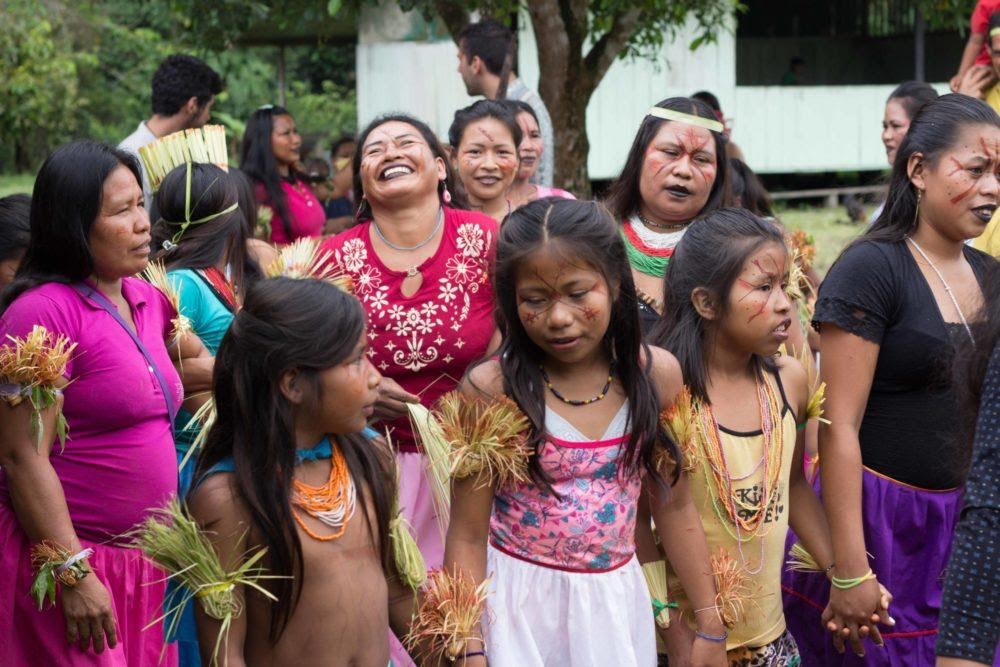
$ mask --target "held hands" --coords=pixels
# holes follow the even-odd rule
[[[892,600],[892,594],[873,578],[872,579],[848,590],[831,587],[830,600],[822,615],[822,620],[826,629],[834,635],[833,640],[835,648],[842,654],[845,650],[845,642],[849,640],[854,653],[859,656],[863,656],[865,652],[862,639],[868,637],[878,646],[883,646],[883,641],[876,624],[880,622],[890,627],[896,623],[888,614],[888,607]]]
[[[996,74],[991,66],[976,66],[969,69],[957,82],[957,88],[953,79],[952,83],[954,92],[978,98],[983,99],[988,88],[992,86],[997,81]]]
[[[396,382],[390,378],[383,376],[378,387],[379,396],[376,402],[373,418],[380,421],[389,421],[408,415],[406,403],[419,403],[419,397],[406,391]]]
[[[95,653],[102,653],[105,647],[105,637],[107,647],[114,648],[117,644],[117,636],[114,616],[108,591],[95,575],[90,575],[81,580],[75,587],[62,586],[61,591],[61,600],[66,623],[66,636],[69,644],[79,643],[80,649],[86,651],[92,645]]]

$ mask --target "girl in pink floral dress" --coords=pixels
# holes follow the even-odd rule
[[[531,480],[498,488],[471,478],[454,482],[445,564],[468,571],[478,580],[491,576],[481,646],[474,640],[468,643],[464,663],[492,666],[589,665],[656,665],[654,618],[647,588],[635,552],[636,509],[641,493],[649,497],[668,558],[703,607],[714,606],[715,592],[704,535],[685,480],[677,474],[678,451],[659,425],[659,415],[682,386],[678,363],[667,351],[646,347],[641,340],[635,289],[618,229],[606,210],[592,202],[550,199],[534,201],[510,214],[499,235],[495,279],[500,329],[504,336],[498,356],[473,367],[461,389],[470,396],[511,397],[528,417]],[[715,615],[707,615],[692,648],[692,665],[724,665],[723,629]],[[656,466],[658,448],[665,448],[668,461]]]

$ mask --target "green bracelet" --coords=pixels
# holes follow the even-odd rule
[[[855,578],[844,578],[832,577],[831,582],[834,587],[841,590],[847,590],[858,586],[869,580],[873,580],[877,577],[870,568],[865,575]]]

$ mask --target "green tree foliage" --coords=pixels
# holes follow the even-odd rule
[[[183,15],[184,5],[173,0],[0,0],[0,172],[26,172],[35,170],[51,149],[73,138],[88,137],[114,144],[132,132],[138,123],[151,115],[150,88],[152,74],[164,56],[182,51],[202,58],[221,74],[226,86],[213,108],[215,121],[228,125],[234,151],[247,118],[259,105],[278,102],[277,48],[230,46],[240,33],[229,24],[261,17],[261,2],[197,2],[202,7],[228,10],[216,15],[215,32],[189,30],[194,15]],[[353,91],[353,46],[318,45],[288,49],[289,94],[287,103],[304,135],[321,141],[356,128],[356,102]],[[328,18],[325,1],[317,12]],[[227,36],[214,42],[207,40],[212,34]]]

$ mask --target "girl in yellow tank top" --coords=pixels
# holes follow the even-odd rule
[[[719,614],[728,630],[725,641],[730,664],[792,666],[800,663],[794,639],[785,629],[780,582],[789,523],[823,570],[832,563],[832,549],[825,515],[803,472],[803,430],[810,394],[806,372],[794,358],[776,356],[796,313],[786,292],[791,261],[779,229],[742,209],[721,209],[692,225],[678,246],[666,274],[666,308],[652,341],[674,353],[681,365],[690,400],[675,403],[672,429],[684,456],[683,467],[708,540],[720,593],[715,606],[694,609],[668,569],[668,588],[684,622],[675,622],[664,634],[671,663],[682,662],[692,622],[701,614]]]

